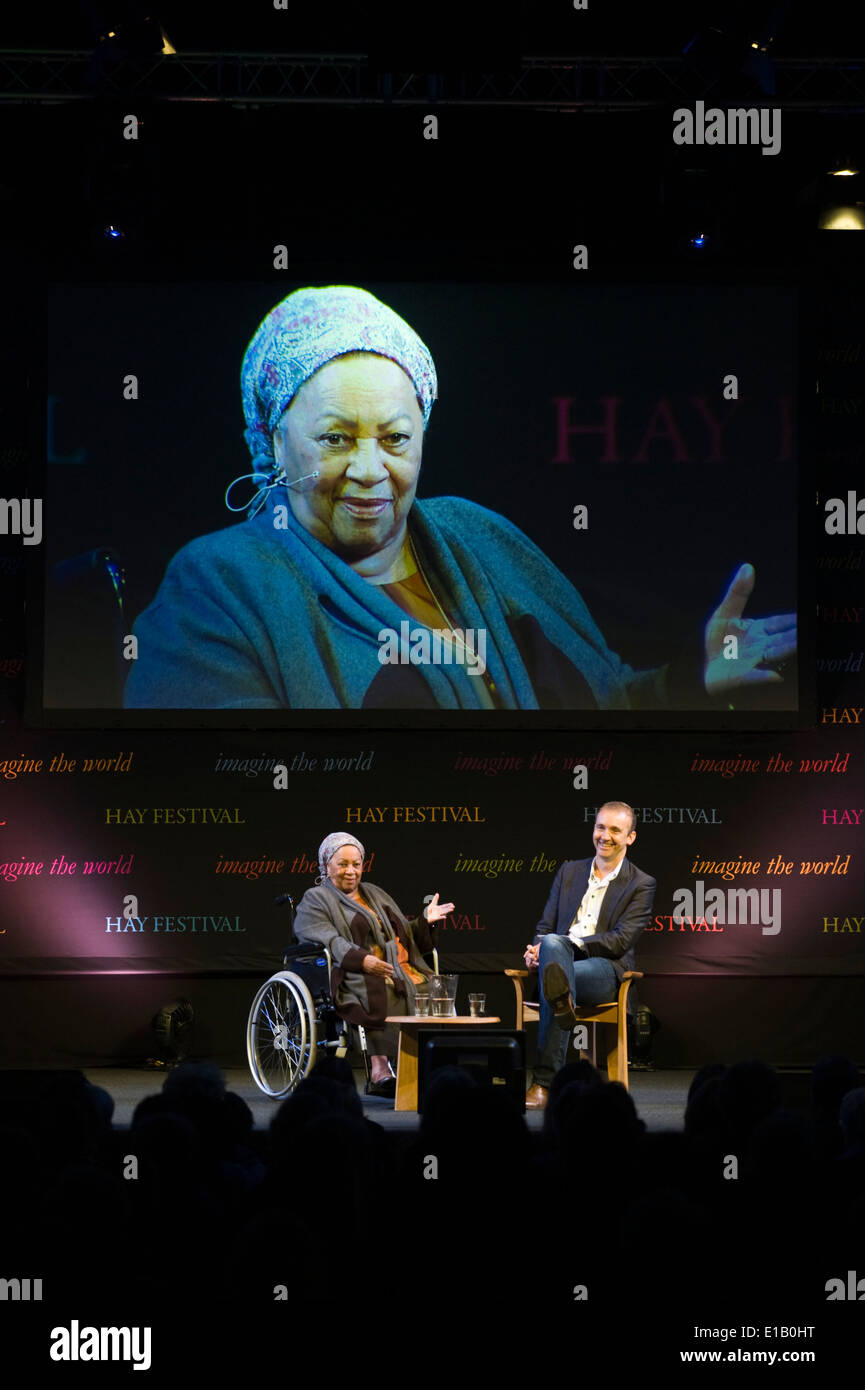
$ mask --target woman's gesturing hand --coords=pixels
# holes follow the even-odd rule
[[[376,956],[369,954],[364,957],[362,969],[366,973],[392,978],[394,975],[394,967],[387,961],[378,959]]]
[[[439,904],[439,894],[435,893],[429,903],[424,910],[424,914],[429,924],[442,919],[454,911],[454,903]]]
[[[705,650],[704,683],[707,693],[712,696],[734,693],[741,686],[782,682],[783,677],[776,667],[794,657],[797,649],[796,613],[790,613],[758,619],[743,619],[742,614],[755,586],[755,570],[751,564],[743,564],[738,569],[723,599],[711,616],[704,630]],[[735,636],[735,646],[728,645],[731,636]]]

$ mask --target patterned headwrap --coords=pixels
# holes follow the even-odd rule
[[[318,858],[320,873],[319,881],[323,882],[327,876],[327,867],[330,860],[339,849],[347,844],[357,848],[362,861],[366,858],[364,847],[357,839],[347,832],[336,832],[328,835],[322,842],[318,851]]]
[[[401,317],[369,292],[351,285],[298,289],[276,306],[262,322],[248,346],[241,369],[241,387],[247,428],[245,435],[256,471],[272,475],[276,470],[271,434],[301,385],[330,360],[347,353],[365,351],[385,356],[401,366],[412,380],[423,414],[423,426],[425,430],[438,389],[433,359],[423,341]]]

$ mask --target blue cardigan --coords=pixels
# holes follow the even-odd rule
[[[193,540],[172,558],[155,599],[133,625],[139,648],[123,698],[126,708],[443,708],[480,709],[479,678],[460,665],[383,666],[378,659],[380,629],[399,630],[407,615],[380,587],[370,584],[304,529],[284,504],[277,519],[273,493],[269,505],[254,519]],[[636,674],[609,650],[579,593],[536,546],[507,519],[465,499],[442,497],[413,503],[408,525],[424,569],[458,627],[486,631],[486,664],[504,708],[628,708],[669,703],[668,668]]]

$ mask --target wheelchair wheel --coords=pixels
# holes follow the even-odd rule
[[[317,1027],[315,1009],[311,995],[304,981],[292,972],[283,971],[275,975],[263,985],[256,996],[250,1011],[247,1029],[247,1054],[252,1075],[259,1088],[267,1095],[280,1098],[288,1095],[310,1071],[314,1065],[317,1046]]]

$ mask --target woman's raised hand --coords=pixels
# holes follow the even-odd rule
[[[433,895],[432,899],[424,910],[424,914],[428,922],[430,923],[440,920],[453,912],[455,907],[454,903],[439,904],[439,893]]]

